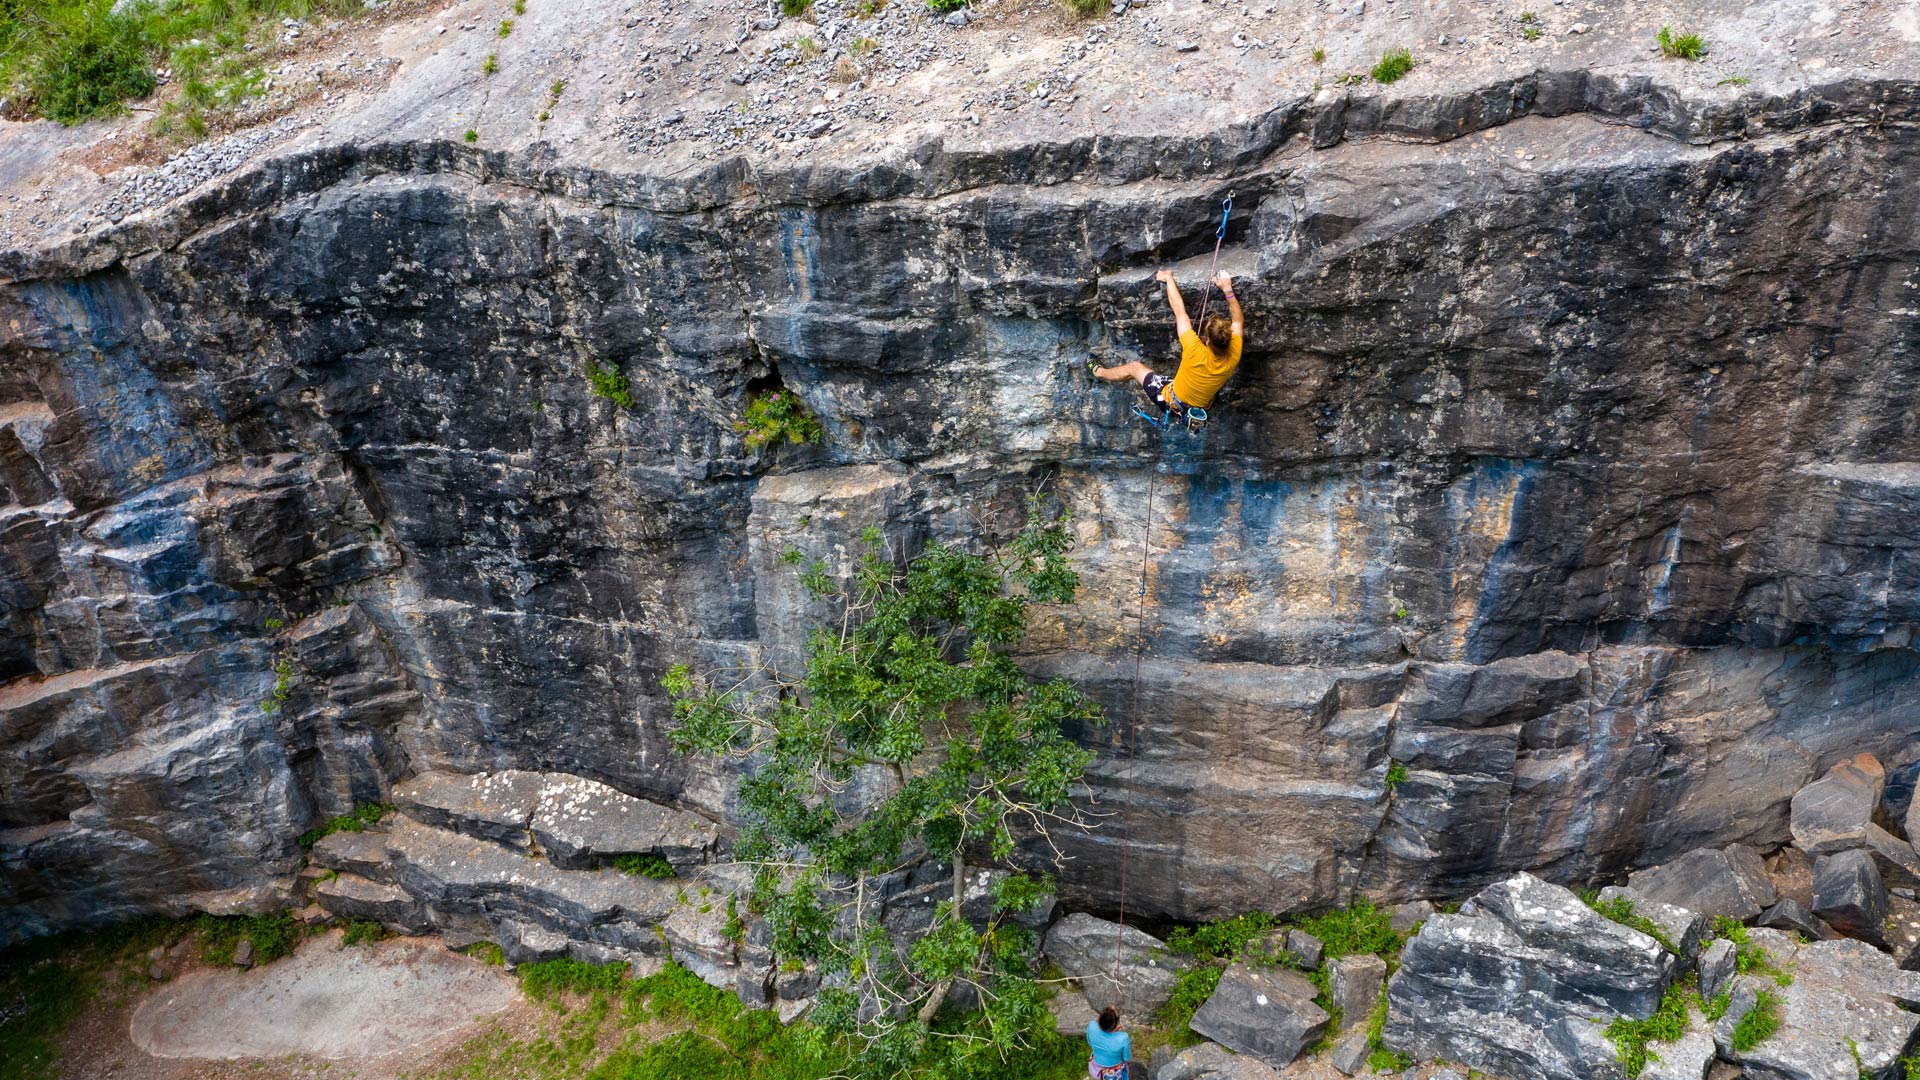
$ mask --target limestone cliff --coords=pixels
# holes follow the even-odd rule
[[[1643,76],[1545,68],[1516,76],[1273,98],[1248,121],[1179,132],[917,142],[819,162],[729,158],[674,175],[549,146],[477,150],[449,138],[309,139],[125,223],[0,253],[0,938],[145,912],[274,904],[292,886],[302,831],[417,774],[522,769],[571,774],[724,821],[728,784],[666,748],[666,667],[789,657],[808,625],[804,596],[776,564],[790,544],[835,561],[868,523],[902,550],[1008,528],[1042,484],[1076,513],[1083,602],[1050,615],[1026,663],[1081,680],[1109,707],[1089,798],[1134,809],[1130,911],[1157,920],[1321,907],[1350,895],[1458,897],[1519,869],[1580,884],[1714,843],[1784,844],[1790,796],[1837,760],[1870,750],[1909,786],[1920,756],[1912,632],[1920,604],[1920,433],[1914,417],[1920,242],[1920,84],[1857,72],[1823,85],[1705,92]],[[1170,262],[1197,288],[1227,192],[1235,197],[1224,256],[1250,314],[1246,360],[1203,435],[1157,434],[1131,417],[1132,390],[1091,384],[1088,357],[1168,359],[1168,321],[1149,276]],[[824,445],[751,452],[734,426],[752,393],[795,390],[826,425]],[[1116,828],[1071,838],[1063,900],[1096,911],[1116,904]],[[1142,547],[1150,546],[1137,761],[1124,753]],[[631,411],[591,393],[594,366],[632,378]]]

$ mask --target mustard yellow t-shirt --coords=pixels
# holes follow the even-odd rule
[[[1171,392],[1186,406],[1205,408],[1209,406],[1236,368],[1241,358],[1242,335],[1234,334],[1225,357],[1218,357],[1202,342],[1197,333],[1189,331],[1178,336],[1183,350],[1181,362],[1170,388]]]

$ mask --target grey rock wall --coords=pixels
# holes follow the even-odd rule
[[[136,913],[272,905],[291,887],[301,831],[420,772],[519,769],[566,773],[725,821],[728,778],[670,752],[658,679],[673,662],[749,667],[794,656],[810,612],[775,564],[789,544],[843,567],[862,528],[878,524],[898,552],[1013,527],[1026,492],[1044,484],[1077,514],[1083,602],[1043,616],[1026,662],[1080,679],[1108,706],[1088,801],[1133,809],[1129,913],[1157,919],[1317,907],[1363,889],[1386,898],[1463,895],[1518,870],[1581,883],[1708,845],[1786,843],[1789,799],[1834,762],[1870,751],[1908,788],[1920,751],[1912,631],[1920,601],[1920,462],[1913,321],[1920,169],[1910,84],[1847,82],[1799,96],[1704,104],[1643,82],[1544,74],[1474,92],[1385,104],[1347,97],[1280,107],[1251,129],[1157,140],[1032,144],[759,174],[727,166],[674,181],[412,142],[275,157],[164,215],[59,249],[0,253],[0,938]],[[1250,313],[1247,358],[1204,437],[1157,437],[1130,418],[1131,390],[1089,384],[1087,357],[1168,359],[1168,324],[1149,274],[1169,260],[1197,287],[1219,197],[1237,193],[1226,257]],[[825,445],[749,452],[734,426],[750,395],[779,384],[799,392],[827,426]],[[1070,839],[1062,900],[1081,909],[1118,906],[1118,829]],[[589,364],[633,379],[631,412],[589,393]],[[1146,640],[1136,757],[1125,755],[1133,648]]]

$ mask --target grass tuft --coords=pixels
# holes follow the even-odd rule
[[[1370,71],[1374,81],[1383,84],[1391,84],[1408,74],[1415,66],[1414,58],[1407,48],[1396,48],[1387,51]]]
[[[659,880],[672,879],[678,876],[672,864],[665,858],[655,853],[635,854],[631,853],[618,856],[614,861],[614,866],[624,873]]]
[[[334,817],[299,836],[296,841],[301,848],[310,848],[322,838],[340,832],[361,832],[395,810],[394,805],[381,803],[360,804],[351,812]]]
[[[1694,61],[1701,59],[1706,53],[1706,47],[1701,35],[1694,33],[1676,33],[1671,25],[1665,25],[1656,36],[1656,41],[1662,54],[1667,58]]]
[[[1732,1047],[1737,1052],[1749,1051],[1777,1032],[1779,1025],[1779,998],[1771,991],[1763,990],[1758,992],[1755,1005],[1736,1023],[1731,1036]]]

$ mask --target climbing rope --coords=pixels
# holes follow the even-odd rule
[[[1136,642],[1132,691],[1127,734],[1127,763],[1123,800],[1123,833],[1119,901],[1119,921],[1116,928],[1112,971],[1110,975],[1111,1004],[1117,1007],[1120,983],[1118,976],[1126,916],[1130,843],[1130,825],[1136,742],[1136,727],[1139,709],[1142,663],[1146,644],[1145,612],[1151,553],[1151,522],[1161,454],[1166,442],[1163,428],[1153,464],[1150,469],[1143,533],[1143,551],[1137,593]]]
[[[1151,533],[1154,499],[1161,458],[1165,444],[1166,423],[1154,423],[1161,437],[1150,472],[1143,531],[1143,550],[1137,593],[1136,648],[1127,734],[1127,758],[1123,802],[1123,830],[1119,898],[1119,918],[1115,933],[1113,961],[1110,977],[1110,1003],[1117,1008],[1120,983],[1118,976],[1126,917],[1131,839],[1132,788],[1136,756],[1136,733],[1140,699],[1141,675],[1146,642],[1147,579],[1150,567],[1152,543]],[[1216,230],[1216,243],[1196,327],[1205,317],[1235,194],[1231,190],[1223,201],[1220,222]],[[1200,414],[1204,423],[1204,410]]]
[[[1210,299],[1211,288],[1216,277],[1220,251],[1226,234],[1228,221],[1232,208],[1234,193],[1230,190],[1222,205],[1222,211],[1220,223],[1216,231],[1216,244],[1211,265],[1203,292],[1203,301],[1197,318],[1192,321],[1196,331],[1205,318]]]

